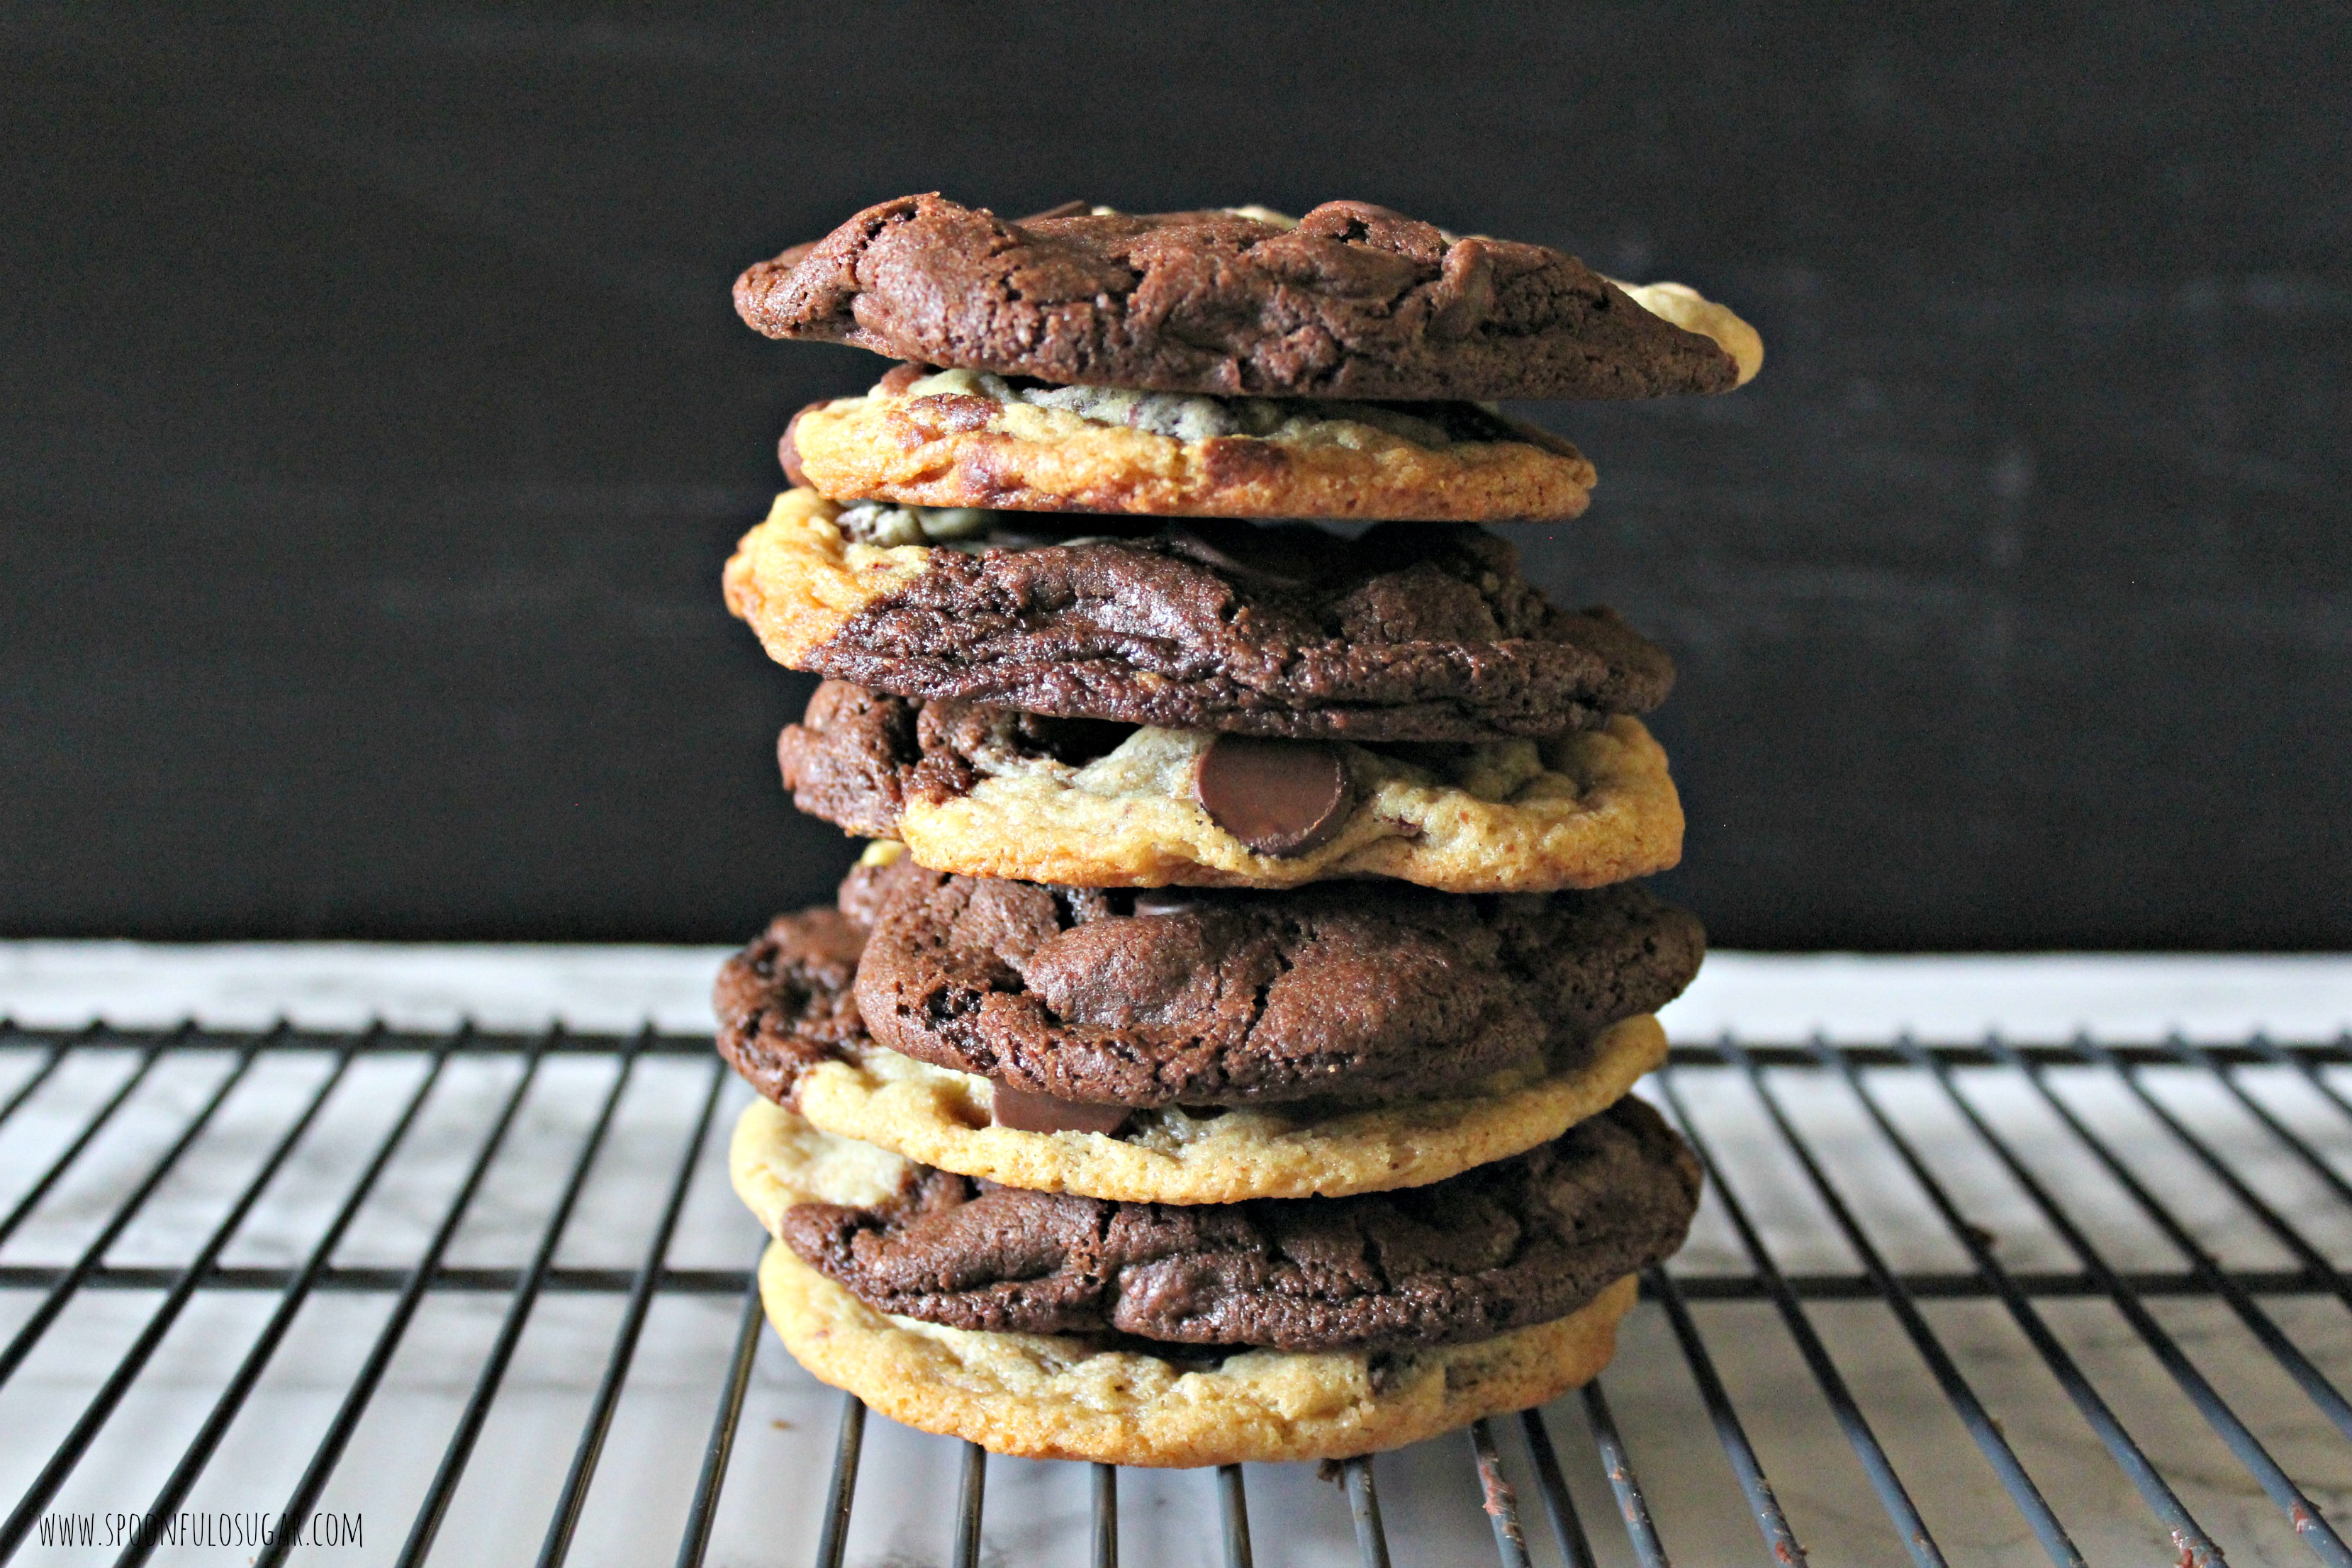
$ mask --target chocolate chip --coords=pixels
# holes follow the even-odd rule
[[[935,432],[967,433],[983,428],[1001,413],[1002,405],[985,397],[955,393],[937,393],[913,400],[906,408],[909,416],[932,427]]]
[[[1551,453],[1580,458],[1581,453],[1565,437],[1541,426],[1508,416],[1489,416],[1499,429],[1497,434],[1482,437],[1456,437],[1514,440],[1538,447]],[[1483,415],[1474,405],[1457,405]]]
[[[1328,840],[1345,821],[1353,804],[1353,791],[1338,748],[1327,742],[1278,741],[1221,733],[1201,755],[1193,770],[1192,796],[1216,824],[1260,854],[1281,857],[1301,854]]]
[[[1132,909],[1136,917],[1165,916],[1185,912],[1199,906],[1200,899],[1188,889],[1139,889],[1135,895]]]
[[[987,537],[990,544],[1003,549],[1018,550],[1068,546],[1074,540],[1140,537],[1157,531],[1158,525],[1146,520],[1097,516],[1007,511],[1000,512]]]
[[[1440,285],[1433,297],[1444,300],[1431,319],[1429,330],[1433,337],[1448,341],[1468,338],[1490,315],[1495,300],[1491,243],[1473,237],[1449,246],[1443,263]]]
[[[877,389],[885,395],[894,396],[901,395],[915,383],[933,374],[929,366],[908,362],[897,364],[881,378]]]
[[[998,1082],[992,1087],[992,1120],[994,1125],[1019,1131],[1045,1133],[1070,1131],[1109,1135],[1118,1133],[1131,1114],[1129,1107],[1071,1101],[1013,1089]]]
[[[1318,205],[1302,217],[1302,226],[1310,222],[1315,223],[1318,230],[1327,227],[1337,229],[1351,226],[1361,226],[1376,221],[1408,222],[1413,221],[1392,209],[1371,203],[1354,200],[1337,200]]]
[[[1251,524],[1190,521],[1171,524],[1162,534],[1175,552],[1227,574],[1277,587],[1306,588],[1314,582],[1314,566],[1296,549],[1284,549],[1285,541],[1274,532]]]
[[[793,430],[802,416],[819,405],[812,404],[795,413],[779,441],[778,454],[781,466],[789,483],[795,488],[806,487],[809,483],[803,469],[794,439]]]

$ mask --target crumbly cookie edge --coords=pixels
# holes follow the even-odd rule
[[[810,651],[824,644],[861,610],[919,577],[929,561],[930,546],[881,547],[846,543],[835,522],[840,508],[804,486],[779,493],[768,516],[743,535],[722,572],[723,596],[730,612],[751,626],[772,658],[788,668],[802,668]]]

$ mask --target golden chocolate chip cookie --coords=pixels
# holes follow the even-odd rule
[[[1141,393],[1112,388],[1017,384],[990,374],[956,370],[921,375],[903,367],[863,396],[814,404],[795,416],[779,449],[788,479],[838,500],[878,499],[932,507],[1265,519],[1400,519],[1478,522],[1566,521],[1584,512],[1596,478],[1591,464],[1566,439],[1472,404],[1382,405]]]
[[[768,1318],[797,1361],[820,1380],[847,1391],[884,1415],[921,1430],[968,1439],[1001,1455],[1172,1468],[1349,1457],[1402,1447],[1488,1416],[1538,1405],[1592,1379],[1613,1355],[1616,1326],[1636,1300],[1636,1280],[1627,1276],[1571,1315],[1475,1342],[1401,1352],[1249,1351],[1212,1360],[1103,1346],[1087,1338],[998,1333],[942,1327],[880,1313],[777,1244],[765,1254],[759,1278]]]

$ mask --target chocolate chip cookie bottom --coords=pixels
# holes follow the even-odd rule
[[[1673,684],[1672,660],[1604,608],[1574,615],[1552,608],[1517,570],[1516,552],[1501,539],[1461,524],[1381,523],[1353,541],[1302,524],[1277,528],[1206,519],[1167,525],[1148,537],[1087,539],[1020,550],[859,541],[845,526],[872,514],[794,489],[742,541],[724,574],[728,603],[780,663],[899,695],[977,701],[1037,713],[1276,737],[1449,742],[1562,734],[1657,706]]]
[[[1639,720],[1619,716],[1594,729],[1548,739],[1378,748],[1328,742],[1252,742],[1267,748],[1296,748],[1300,764],[1336,769],[1343,788],[1319,820],[1273,824],[1297,831],[1276,838],[1202,789],[1204,763],[1239,740],[1202,731],[1066,721],[959,702],[923,703],[827,681],[778,742],[782,774],[799,808],[856,834],[903,841],[921,865],[962,874],[1082,886],[1287,888],[1335,879],[1388,878],[1454,893],[1533,892],[1607,885],[1671,868],[1680,858],[1685,820],[1664,753]]]
[[[916,363],[1029,376],[1047,382],[1171,392],[1376,399],[1622,398],[1728,391],[1754,374],[1761,346],[1743,321],[1677,286],[1630,291],[1551,247],[1447,232],[1368,203],[1328,202],[1295,221],[1259,208],[1132,216],[1076,203],[1015,222],[929,194],[884,202],[857,214],[827,236],[750,268],[735,284],[735,306],[746,322],[770,337],[843,342]]]
[[[1596,477],[1591,465],[1565,438],[1465,403],[1403,405],[1241,399],[1013,383],[986,373],[901,366],[863,396],[814,404],[795,416],[779,449],[788,479],[841,501],[877,498],[936,507],[1265,519],[1432,520],[1475,522],[1566,521],[1583,514]]]

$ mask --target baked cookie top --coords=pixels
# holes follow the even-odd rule
[[[1654,1110],[1631,1098],[1536,1149],[1422,1188],[1349,1197],[1185,1206],[1119,1203],[994,1185],[908,1163],[894,1194],[878,1203],[799,1202],[783,1210],[776,1235],[801,1258],[879,1311],[957,1329],[1044,1334],[1122,1333],[1152,1342],[1303,1351],[1462,1343],[1563,1317],[1586,1304],[1614,1280],[1674,1253],[1686,1235],[1701,1185],[1697,1163]]]
[[[825,237],[749,268],[734,286],[738,313],[767,336],[845,342],[920,363],[1148,391],[1413,400],[1528,398],[1616,399],[1731,390],[1760,363],[1760,345],[1744,321],[1675,285],[1631,292],[1554,248],[1479,237],[1460,237],[1367,203],[1328,202],[1294,222],[1262,210],[1129,215],[1075,203],[1014,223],[929,193],[885,202],[859,213]]]
[[[1388,522],[1349,539],[1309,526],[1192,520],[1121,531],[1117,519],[1060,519],[1039,513],[927,514],[888,506],[846,508],[795,489],[743,540],[724,572],[728,603],[780,663],[900,695],[981,701],[1032,712],[1268,736],[1395,741],[1468,741],[1591,729],[1608,714],[1646,711],[1664,700],[1674,679],[1671,660],[1607,609],[1559,611],[1518,573],[1517,552],[1502,539],[1462,524]]]
[[[899,365],[863,396],[813,404],[795,416],[778,448],[787,479],[838,500],[877,499],[936,507],[1244,518],[1562,521],[1582,514],[1596,478],[1591,464],[1565,438],[1470,403],[1388,404],[1153,393],[1011,380],[988,373]]]
[[[1679,858],[1685,821],[1664,752],[1637,720],[1618,715],[1598,729],[1547,738],[1447,744],[1273,741],[1045,716],[954,701],[920,702],[831,680],[820,684],[802,721],[779,735],[779,770],[799,809],[860,835],[905,842],[917,862],[940,871],[1095,888],[1187,886],[1280,888],[1344,878],[1384,877],[1456,893],[1538,892],[1606,885],[1670,868]]]
[[[1328,884],[1285,892],[1112,893],[943,875],[901,861],[857,969],[857,1007],[873,1037],[897,1052],[1055,1100],[1131,1107],[1272,1102],[1316,1098],[1359,1103],[1459,1091],[1501,1073],[1538,1074],[1574,1063],[1603,1027],[1672,1001],[1697,972],[1705,942],[1696,920],[1634,885],[1583,893],[1463,899],[1396,884]]]

